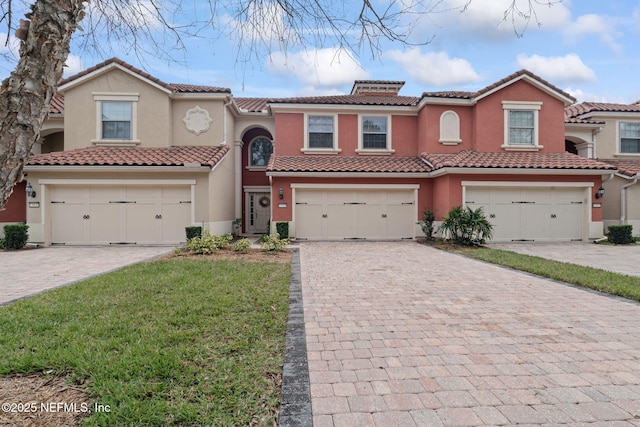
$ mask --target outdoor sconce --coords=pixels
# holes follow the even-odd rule
[[[605,190],[601,185],[595,194],[595,198],[598,199],[602,198],[604,196]]]
[[[281,186],[279,189],[279,198],[281,201],[284,197],[283,189]]]
[[[28,197],[35,198],[36,196],[36,192],[33,188],[31,184],[32,183],[27,182],[27,184],[25,190]]]

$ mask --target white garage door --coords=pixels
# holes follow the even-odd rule
[[[416,208],[414,190],[370,190],[362,189],[350,190],[297,189],[296,193],[295,220],[296,238],[314,240],[370,239],[384,240],[410,239],[414,237],[414,225],[416,221]]]
[[[579,188],[547,187],[517,188],[467,187],[466,192],[466,205],[473,209],[483,207],[484,212],[494,227],[492,241],[559,241],[582,240],[585,221],[584,190]]]
[[[191,225],[191,194],[189,186],[109,186],[97,185],[83,187],[82,186],[52,186],[50,200],[50,211],[52,238],[52,244],[176,244],[185,240],[185,227]]]

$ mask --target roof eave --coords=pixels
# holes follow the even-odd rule
[[[616,172],[616,169],[584,169],[548,168],[505,168],[473,167],[444,167],[433,171],[430,174],[431,177],[435,177],[450,174],[472,174],[476,175],[487,174],[507,175],[514,174],[537,175],[597,175],[610,174]]]
[[[192,172],[199,173],[212,171],[212,167],[209,165],[191,166],[193,165],[183,166],[132,166],[116,165],[112,166],[102,165],[26,165],[24,168],[25,172],[85,172],[89,171],[94,172],[178,172],[176,173]]]

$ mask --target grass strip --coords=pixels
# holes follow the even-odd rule
[[[486,248],[467,248],[457,247],[454,251],[473,258],[527,272],[537,275],[595,290],[637,301],[640,301],[640,277],[621,274],[594,268],[527,255],[505,250]],[[453,248],[446,248],[447,251]]]
[[[85,384],[93,401],[111,408],[110,413],[94,413],[85,424],[92,426],[127,425],[150,426],[181,425],[258,426],[273,425],[277,417],[285,340],[290,264],[248,262],[239,260],[205,260],[177,258],[138,264],[70,286],[35,296],[0,308],[0,375],[49,371],[69,374],[76,384]]]

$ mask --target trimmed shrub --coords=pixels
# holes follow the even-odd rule
[[[23,248],[26,244],[28,240],[28,230],[29,226],[25,224],[9,224],[4,226],[4,231],[5,235],[4,242],[4,248],[11,250],[18,250]]]
[[[613,225],[608,227],[608,231],[607,236],[609,242],[616,244],[627,244],[634,243],[634,239],[632,233],[632,225]]]
[[[281,239],[279,233],[272,234],[274,235],[269,236],[262,241],[262,250],[268,252],[270,251],[277,252],[284,250],[289,243],[289,239]]]
[[[484,215],[482,207],[473,210],[469,207],[462,208],[461,206],[456,206],[449,211],[439,229],[450,240],[457,244],[469,246],[483,244],[492,237],[493,228],[492,224],[488,221]]]
[[[276,231],[279,235],[280,237],[284,239],[288,239],[289,237],[289,223],[287,222],[277,222],[276,225]]]
[[[423,221],[419,223],[423,232],[429,241],[433,239],[434,227],[435,216],[433,212],[429,209],[424,209],[423,214]]]
[[[202,227],[200,226],[187,226],[189,227],[185,227],[186,237],[187,241],[188,241],[196,237],[202,237]]]
[[[189,252],[197,254],[210,254],[228,246],[233,238],[231,234],[229,234],[222,236],[211,235],[209,231],[206,229],[204,235],[200,237],[194,237],[188,241],[186,247]]]
[[[247,238],[237,240],[233,246],[233,250],[237,252],[243,253],[247,253],[250,250],[251,246],[251,241]]]
[[[0,238],[0,249],[5,249],[6,245],[6,243],[4,239],[2,238]]]

